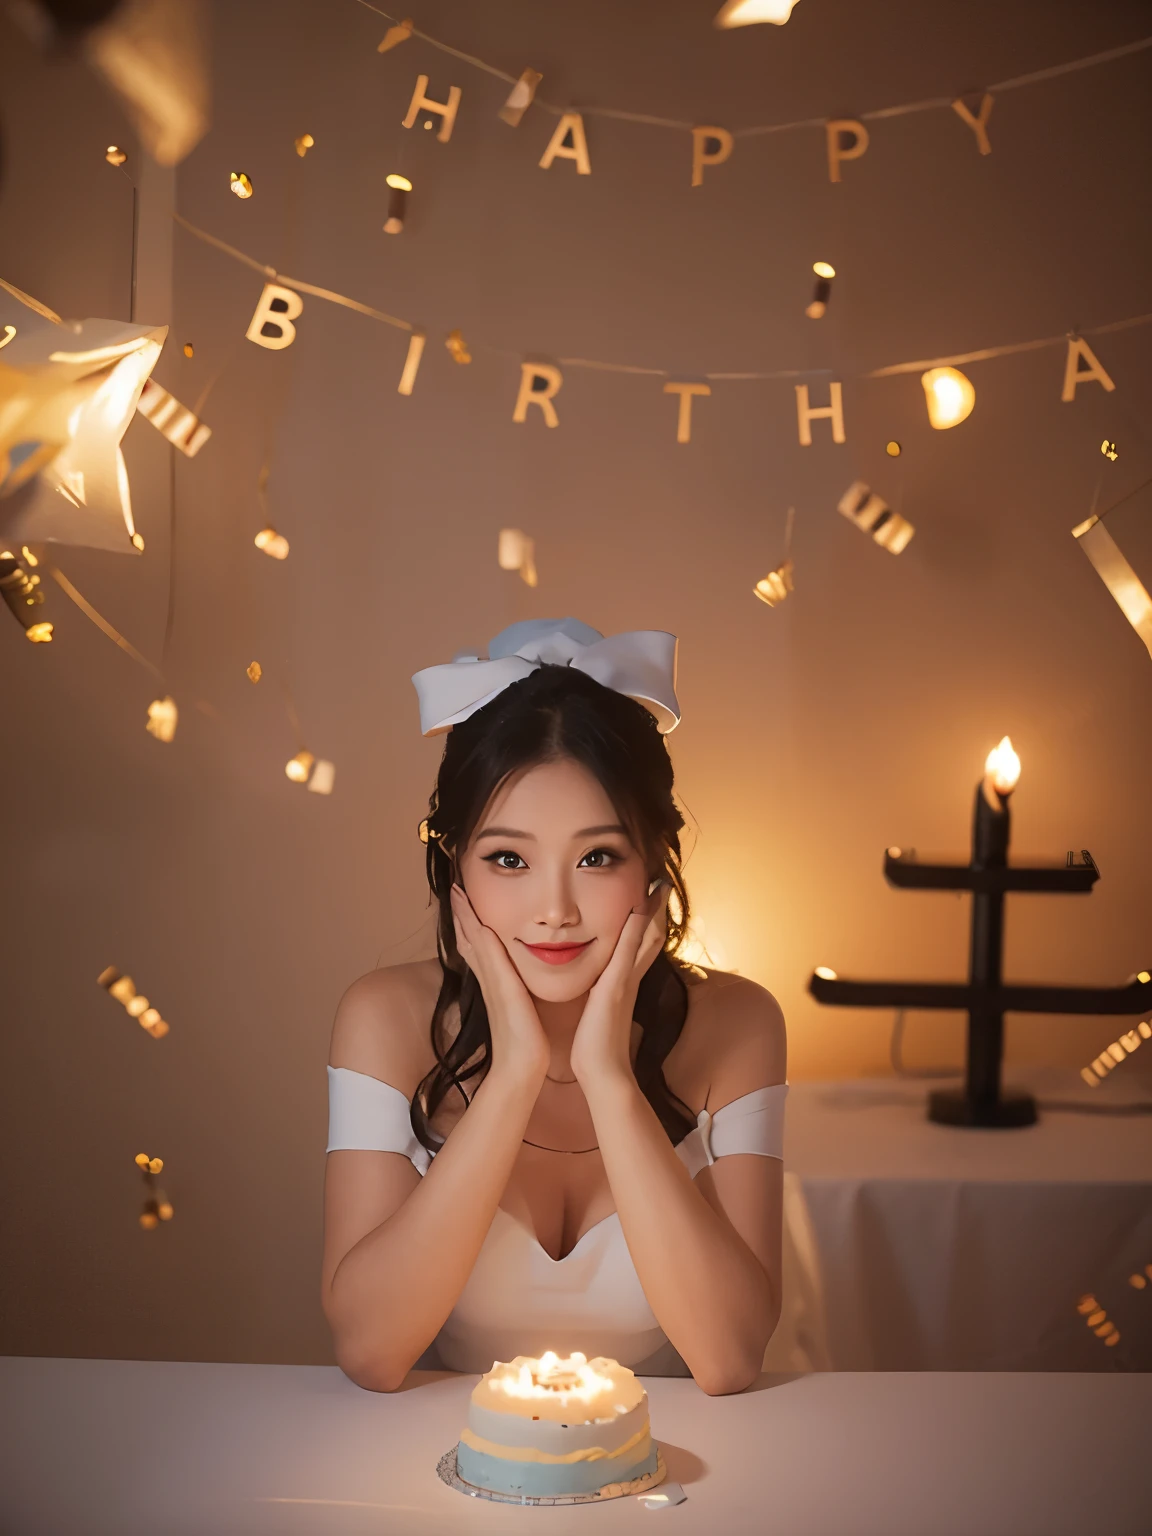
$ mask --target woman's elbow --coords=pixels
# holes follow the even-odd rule
[[[750,1365],[745,1362],[727,1366],[703,1368],[693,1373],[696,1383],[706,1395],[713,1396],[738,1394],[750,1387],[760,1374],[760,1363]]]
[[[349,1349],[336,1346],[336,1362],[341,1371],[356,1385],[365,1390],[383,1393],[399,1391],[408,1377],[409,1367],[400,1362],[384,1360]]]

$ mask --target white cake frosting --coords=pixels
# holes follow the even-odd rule
[[[660,1465],[650,1431],[647,1394],[630,1370],[601,1356],[589,1362],[578,1352],[563,1360],[549,1351],[538,1359],[521,1356],[508,1363],[496,1362],[472,1392],[467,1423],[457,1449],[457,1470],[464,1481],[486,1490],[537,1497],[598,1493],[640,1480],[651,1485]]]

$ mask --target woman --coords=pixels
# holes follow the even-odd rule
[[[662,734],[677,724],[674,636],[645,631],[608,638],[572,619],[517,624],[493,641],[488,662],[471,657],[415,675],[425,735],[449,730],[426,827],[428,879],[438,906],[438,959],[377,970],[355,982],[339,1005],[332,1036],[323,1300],[341,1368],[363,1388],[394,1391],[417,1362],[476,1373],[517,1354],[607,1354],[643,1374],[689,1374],[707,1394],[738,1392],[755,1380],[780,1310],[784,1021],[774,998],[749,980],[684,965],[674,958],[687,922],[672,768]]]

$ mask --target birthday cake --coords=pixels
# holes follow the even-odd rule
[[[530,1498],[555,1498],[576,1495],[607,1497],[639,1491],[663,1480],[665,1467],[650,1433],[647,1393],[630,1370],[602,1356],[589,1361],[578,1352],[563,1360],[550,1351],[539,1358],[519,1357],[507,1363],[495,1362],[471,1394],[467,1426],[462,1430],[456,1452],[457,1474],[462,1481],[480,1490]]]

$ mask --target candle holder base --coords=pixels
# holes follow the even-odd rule
[[[954,1126],[994,1128],[1011,1128],[1028,1126],[1036,1123],[1038,1117],[1035,1099],[1030,1094],[1017,1090],[1003,1090],[996,1100],[988,1101],[969,1098],[963,1088],[931,1090],[928,1101],[928,1118],[934,1122]]]

